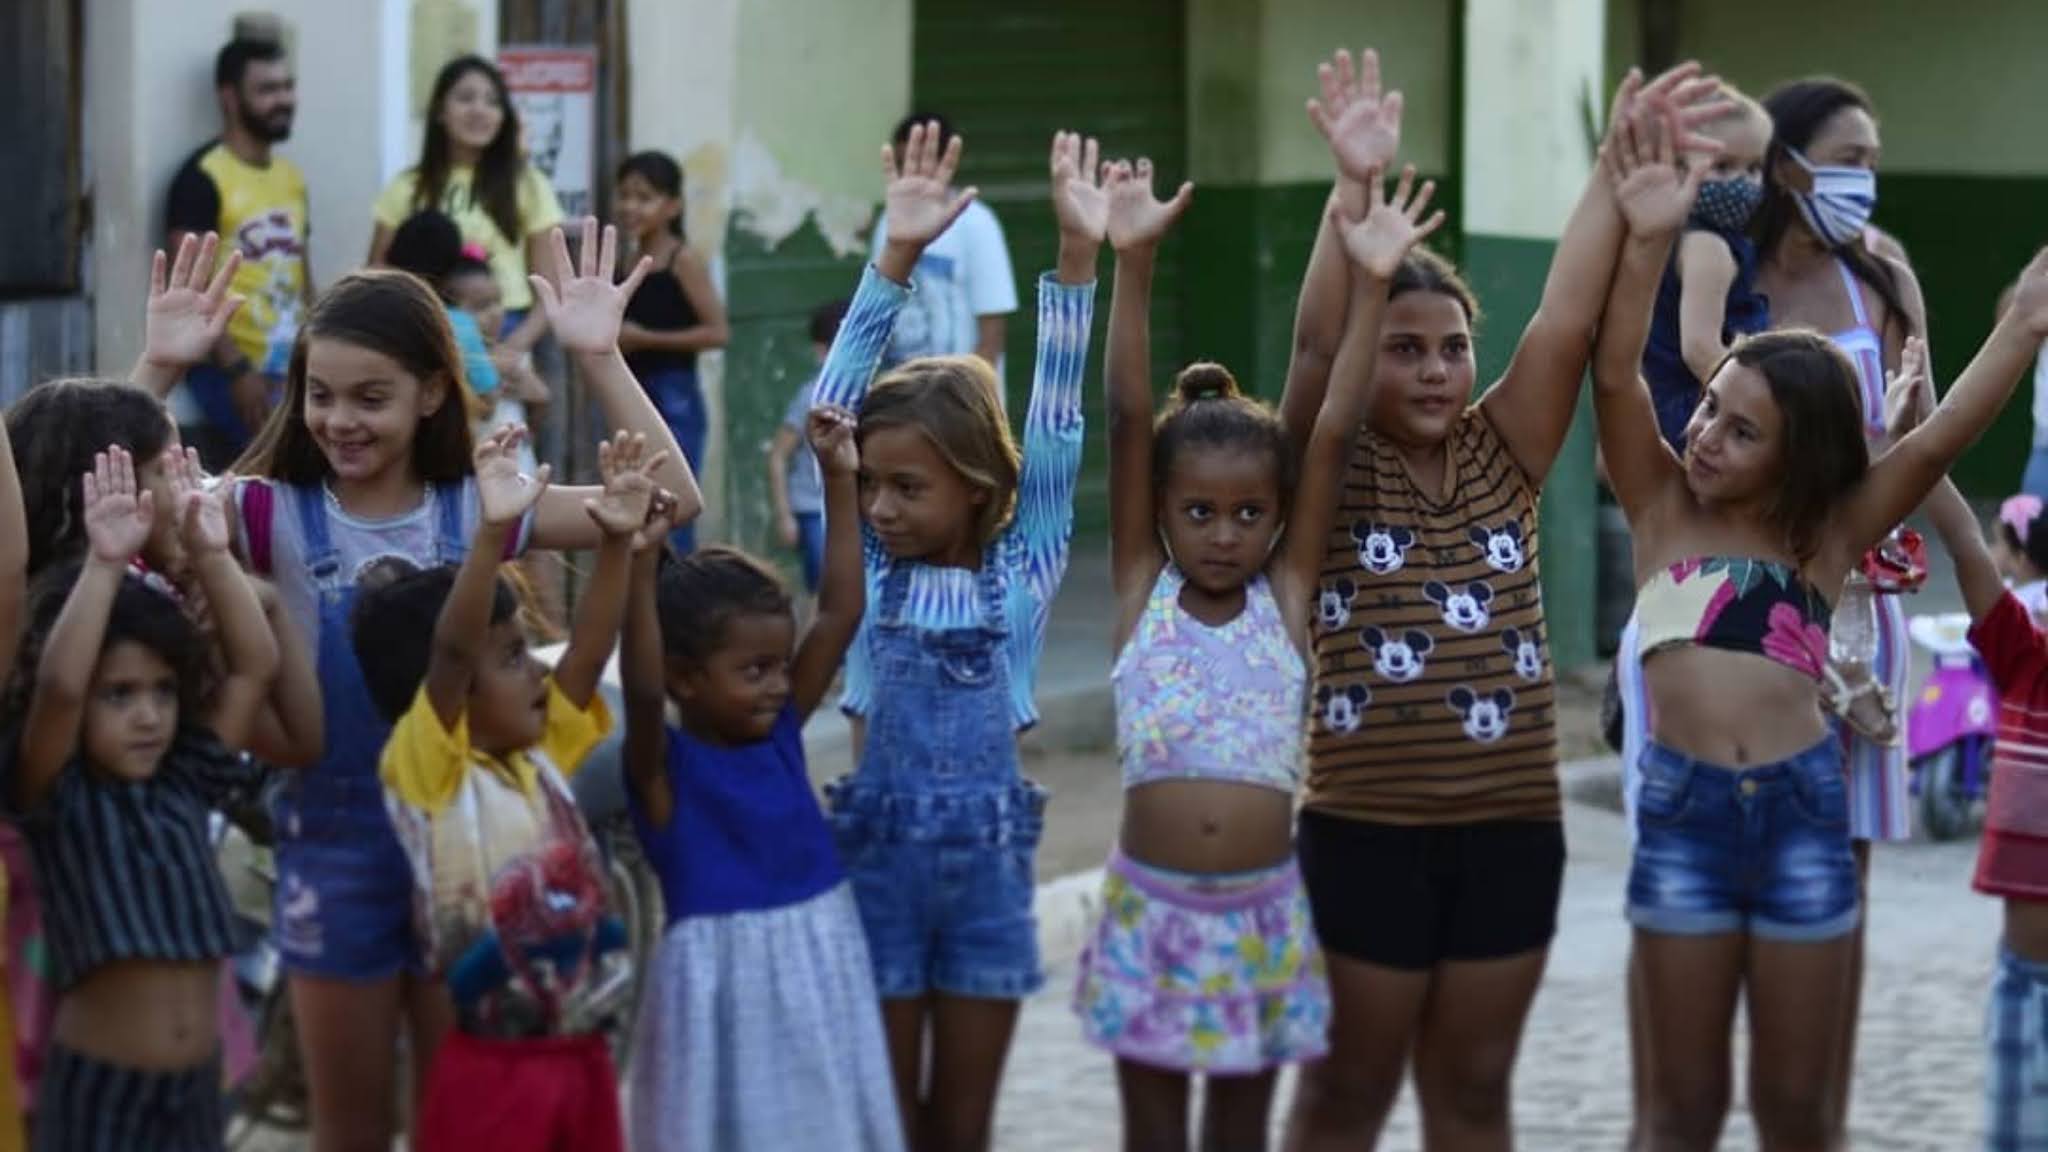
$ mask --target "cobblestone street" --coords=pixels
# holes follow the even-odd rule
[[[1853,1149],[1946,1152],[1973,1147],[1979,1138],[1983,998],[1998,930],[1998,906],[1968,889],[1975,844],[1914,843],[1878,850],[1873,879],[1869,985],[1866,989],[1853,1116]],[[1621,819],[1604,810],[1571,803],[1568,818],[1571,856],[1558,942],[1524,1042],[1516,1083],[1517,1148],[1537,1152],[1620,1148],[1629,1118],[1627,1049],[1622,984],[1628,935],[1620,910],[1628,849]],[[1066,1001],[1073,971],[1070,961],[1055,968],[1051,985],[1026,1008],[1002,1099],[997,1146],[1005,1152],[1074,1152],[1118,1147],[1117,1109],[1111,1061],[1081,1043]],[[1420,1147],[1413,1097],[1403,1099],[1381,1148],[1394,1152]],[[1737,1075],[1737,1105],[1721,1145],[1725,1150],[1755,1149]]]

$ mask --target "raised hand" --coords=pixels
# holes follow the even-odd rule
[[[2048,248],[2043,248],[2032,260],[2022,272],[2014,290],[2007,316],[2037,338],[2048,339]]]
[[[1320,96],[1307,102],[1308,116],[1328,143],[1341,176],[1362,184],[1391,168],[1398,151],[1404,98],[1398,90],[1382,95],[1379,60],[1375,50],[1368,48],[1361,53],[1355,71],[1349,50],[1339,49],[1329,61],[1317,66]]]
[[[601,494],[584,502],[585,510],[609,537],[626,537],[638,533],[648,524],[650,508],[660,490],[653,475],[668,459],[666,450],[648,454],[646,436],[620,431],[610,440],[599,443],[599,468],[603,486]]]
[[[1392,198],[1386,196],[1384,184],[1378,173],[1369,173],[1366,182],[1370,206],[1364,219],[1348,219],[1339,214],[1338,223],[1348,256],[1377,280],[1391,279],[1410,250],[1438,229],[1446,219],[1442,209],[1424,217],[1435,190],[1434,181],[1425,181],[1419,191],[1414,188],[1415,172],[1412,165],[1404,168]]]
[[[1118,251],[1154,246],[1163,238],[1191,202],[1193,185],[1184,181],[1170,201],[1160,202],[1153,192],[1153,168],[1149,158],[1139,158],[1134,167],[1126,161],[1117,161],[1110,165],[1104,181],[1108,194],[1107,236],[1113,248]]]
[[[160,249],[154,254],[145,319],[144,359],[153,364],[181,368],[209,360],[231,316],[243,304],[243,298],[228,291],[242,258],[239,251],[233,251],[215,268],[219,242],[217,235],[209,231],[201,238],[185,235],[167,272],[167,255]]]
[[[1097,139],[1063,131],[1053,137],[1050,158],[1052,198],[1056,218],[1063,234],[1099,244],[1104,237],[1109,213],[1109,192],[1104,186],[1106,173],[1099,162],[1099,148]]]
[[[806,435],[823,474],[852,476],[858,472],[859,461],[855,438],[858,418],[850,410],[836,406],[822,406],[811,409],[807,419]]]
[[[1660,103],[1669,107],[1676,115],[1677,129],[1675,148],[1680,153],[1708,151],[1718,154],[1719,142],[1693,130],[1699,126],[1712,121],[1733,109],[1733,104],[1722,92],[1721,82],[1717,76],[1704,75],[1697,61],[1685,61],[1646,83],[1639,68],[1631,68],[1618,87],[1609,112],[1607,137],[1602,146],[1612,143],[1624,120],[1639,108]]]
[[[192,559],[226,552],[230,544],[229,520],[225,504],[228,490],[224,485],[213,491],[207,489],[197,450],[172,444],[164,454],[164,470],[171,492],[184,546]]]
[[[886,242],[922,249],[945,231],[978,193],[972,186],[956,193],[951,186],[964,146],[958,134],[941,149],[942,132],[937,121],[912,127],[899,158],[891,145],[884,145],[882,152],[885,181]]]
[[[538,274],[528,278],[546,313],[551,330],[565,349],[578,352],[606,353],[616,349],[625,306],[654,265],[650,258],[642,256],[622,282],[614,282],[618,252],[617,230],[607,224],[600,233],[596,217],[584,217],[581,226],[581,241],[577,264],[572,265],[562,229],[553,229],[549,242],[553,252],[555,269],[561,278],[559,286]]]
[[[518,446],[527,439],[527,429],[516,425],[499,429],[480,442],[475,453],[475,484],[484,523],[496,527],[515,525],[534,506],[548,486],[552,468],[543,463],[531,477],[519,471]]]
[[[1931,413],[1935,403],[1927,360],[1925,340],[1918,335],[1906,338],[1902,348],[1898,370],[1889,375],[1885,398],[1886,425],[1889,436],[1895,440],[1902,437],[1925,420]]]
[[[1681,132],[1674,109],[1660,103],[1642,105],[1624,119],[1603,150],[1602,160],[1614,185],[1614,196],[1632,235],[1663,238],[1682,229],[1713,156],[1722,149],[1719,141],[1708,140],[1704,158],[1697,158],[1688,170],[1678,167],[1674,143]]]
[[[154,521],[154,494],[146,488],[138,488],[131,455],[126,449],[112,445],[95,456],[94,469],[83,477],[83,521],[92,558],[111,565],[127,565],[138,555],[149,539]]]

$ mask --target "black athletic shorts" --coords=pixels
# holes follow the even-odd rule
[[[1347,958],[1403,970],[1429,970],[1444,962],[1507,958],[1547,947],[1555,934],[1565,858],[1562,823],[1552,821],[1507,821],[1441,826],[1409,826],[1366,822],[1304,809],[1299,818],[1297,849],[1318,936],[1325,950]]]

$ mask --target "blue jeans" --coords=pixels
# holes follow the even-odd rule
[[[664,369],[649,373],[640,382],[654,402],[664,421],[679,445],[693,474],[701,469],[708,433],[708,414],[697,372],[693,369]],[[687,554],[694,550],[696,534],[694,521],[672,531],[670,541],[677,554]]]
[[[200,412],[204,431],[195,447],[202,452],[204,465],[211,471],[224,471],[242,454],[258,430],[246,426],[233,400],[232,389],[234,378],[221,368],[209,363],[195,364],[187,370],[184,385]],[[269,377],[272,404],[276,404],[281,394],[283,380]]]
[[[802,567],[802,573],[806,591],[815,594],[819,586],[823,564],[825,541],[825,531],[823,515],[817,512],[799,512],[793,514],[798,530],[798,546]]]
[[[2036,444],[2032,449],[2025,467],[2021,484],[2022,492],[2048,501],[2048,444]]]
[[[1639,929],[1667,935],[1710,935],[1745,932],[1760,938],[1788,941],[1825,941],[1853,931],[1860,913],[1858,872],[1850,846],[1848,793],[1840,741],[1831,734],[1819,744],[1784,761],[1740,770],[1698,761],[1652,741],[1645,746],[1637,805],[1637,838],[1628,886],[1628,917]]]

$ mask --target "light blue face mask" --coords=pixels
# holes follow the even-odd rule
[[[1839,248],[1860,239],[1874,212],[1877,196],[1875,172],[1868,168],[1841,166],[1815,166],[1797,150],[1787,147],[1787,153],[1811,176],[1811,192],[1791,191],[1797,207],[1810,229],[1830,248]]]

